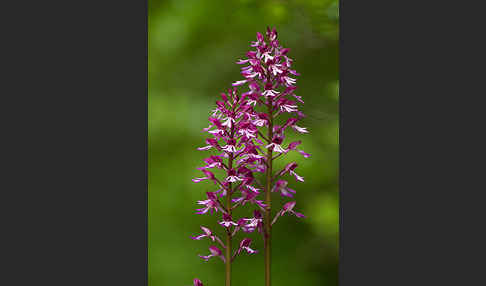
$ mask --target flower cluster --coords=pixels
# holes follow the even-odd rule
[[[198,168],[206,176],[193,179],[195,183],[207,180],[213,182],[216,186],[216,190],[206,193],[207,199],[196,202],[203,207],[198,209],[196,214],[221,213],[221,219],[218,223],[223,227],[224,232],[232,237],[240,230],[250,232],[262,228],[258,224],[258,216],[261,223],[261,214],[255,209],[254,218],[242,218],[235,222],[232,216],[232,211],[239,206],[252,205],[264,211],[265,205],[262,200],[257,199],[260,192],[254,173],[265,171],[265,159],[261,152],[262,141],[258,137],[258,128],[252,121],[257,115],[248,95],[239,95],[236,88],[232,88],[226,93],[221,93],[221,100],[216,102],[216,107],[209,118],[210,125],[203,130],[211,136],[204,141],[208,144],[197,149],[202,151],[211,150],[217,152],[204,160],[205,165]],[[191,238],[198,240],[207,237],[219,243],[225,249],[225,244],[208,227],[200,226],[204,233]],[[206,261],[212,257],[219,257],[225,262],[226,260],[220,249],[215,246],[210,246],[210,255],[199,255]],[[244,249],[251,254],[257,252],[249,248],[252,239],[244,238],[241,242],[242,247],[234,252],[233,259]],[[216,170],[225,175],[219,180],[215,174]]]
[[[203,233],[190,238],[196,240],[209,239],[213,242],[217,242],[224,251],[213,245],[209,246],[209,255],[198,255],[206,261],[217,256],[226,264],[230,263],[243,252],[253,254],[259,252],[250,247],[252,240],[246,237],[241,240],[239,246],[231,255],[231,240],[238,232],[249,233],[256,231],[264,236],[265,228],[270,226],[270,220],[265,221],[271,211],[269,197],[270,192],[278,192],[283,197],[293,198],[297,191],[288,187],[288,182],[283,178],[287,175],[293,176],[298,182],[303,182],[304,178],[296,173],[297,163],[292,162],[276,173],[272,175],[272,161],[293,151],[298,152],[307,159],[311,155],[298,148],[302,141],[291,142],[285,146],[285,133],[291,130],[300,133],[308,133],[307,129],[296,124],[305,116],[299,109],[298,103],[304,103],[301,97],[295,94],[297,72],[291,68],[293,60],[287,56],[289,49],[281,47],[277,39],[277,31],[267,28],[266,41],[262,33],[257,33],[257,41],[250,43],[254,50],[248,52],[245,59],[240,60],[236,63],[245,66],[240,69],[244,79],[234,82],[233,87],[221,95],[221,100],[216,101],[216,106],[209,116],[209,126],[203,129],[209,136],[198,150],[213,152],[210,156],[204,160],[204,165],[197,168],[205,175],[192,180],[196,183],[207,181],[214,183],[215,189],[206,193],[206,199],[197,202],[201,207],[195,212],[200,215],[211,214],[221,215],[218,221],[226,238],[227,245],[209,228],[201,226]],[[271,224],[287,212],[300,218],[305,216],[294,211],[295,201],[290,201],[276,214]],[[243,217],[236,220],[233,216],[233,209],[245,206],[252,209],[253,217]],[[261,185],[259,173],[267,173],[266,182]],[[247,90],[241,93],[237,91],[238,86],[247,86]],[[266,199],[261,198],[262,191],[267,195]],[[198,286],[203,284],[197,279]],[[282,122],[276,123],[280,117]],[[224,174],[218,178],[217,174]]]
[[[257,33],[257,39],[250,45],[256,49],[247,52],[246,59],[240,59],[237,64],[244,65],[241,69],[241,73],[244,79],[234,82],[233,86],[247,85],[249,90],[242,94],[252,99],[251,103],[255,108],[259,106],[263,107],[263,112],[255,112],[251,121],[254,128],[267,128],[268,137],[264,136],[262,131],[257,132],[262,140],[267,142],[263,145],[257,145],[256,148],[270,150],[278,155],[268,158],[264,157],[264,167],[269,165],[275,159],[292,151],[296,151],[305,158],[310,158],[309,154],[298,148],[302,141],[290,142],[286,147],[283,143],[285,139],[285,134],[289,129],[299,133],[308,133],[307,128],[301,127],[296,124],[306,116],[299,109],[298,103],[304,103],[302,97],[295,94],[297,80],[293,77],[300,75],[292,67],[293,60],[287,56],[289,49],[280,46],[275,29],[267,28],[266,41],[262,33]],[[276,174],[272,182],[272,192],[278,192],[284,197],[293,197],[296,191],[288,187],[288,182],[280,178],[287,174],[293,176],[298,182],[304,182],[304,178],[296,173],[297,163],[291,162]],[[294,213],[292,209],[295,205],[295,201],[286,203],[276,215],[272,222],[287,212]],[[280,116],[288,117],[279,124],[276,121]],[[295,213],[297,217],[305,217],[299,213]]]

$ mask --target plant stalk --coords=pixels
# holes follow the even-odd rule
[[[271,193],[272,171],[272,148],[268,148],[266,157],[267,163],[266,178],[265,195],[265,199],[266,207],[264,219],[264,225],[265,229],[264,234],[264,241],[265,263],[265,286],[271,286]],[[273,129],[272,102],[269,96],[267,105],[268,107],[269,122],[268,129],[268,139],[271,141],[273,138]]]
[[[229,228],[225,231],[227,232],[226,239],[226,250],[225,254],[226,264],[226,273],[225,286],[231,286],[231,282],[232,260],[232,234]],[[230,181],[228,188],[226,196],[227,200],[226,203],[226,207],[227,211],[230,216],[232,215],[232,203],[231,199],[232,193],[232,184]],[[234,153],[230,153],[228,161],[228,170],[232,170],[233,165]],[[230,137],[233,138],[234,136],[234,124],[231,125]],[[234,105],[233,107],[233,113],[234,111]]]

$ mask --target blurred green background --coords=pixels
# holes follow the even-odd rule
[[[199,225],[204,225],[222,233],[215,216],[194,215],[197,200],[205,198],[205,192],[213,189],[210,183],[193,183],[190,179],[203,174],[196,169],[209,152],[196,151],[196,147],[203,146],[206,135],[201,130],[208,125],[207,118],[221,92],[229,88],[233,82],[241,78],[236,60],[244,56],[257,31],[264,32],[266,26],[277,27],[280,44],[291,49],[289,56],[294,59],[294,67],[299,73],[297,94],[303,97],[305,104],[302,109],[307,116],[299,125],[309,128],[310,133],[298,137],[303,140],[302,149],[312,154],[311,158],[305,159],[296,153],[287,155],[286,161],[293,159],[299,164],[298,173],[307,180],[303,184],[289,178],[289,186],[297,190],[295,210],[308,215],[304,220],[289,215],[282,217],[273,229],[273,285],[338,285],[338,237],[339,219],[338,170],[338,89],[339,83],[338,2],[334,0],[271,1],[191,0],[163,1],[149,0],[148,34],[149,38],[149,194],[148,216],[149,286],[192,285],[192,278],[198,277],[208,286],[224,285],[224,266],[220,260],[213,259],[206,263],[196,255],[208,253],[209,240],[193,241],[188,237],[200,233]],[[233,286],[264,285],[263,252],[251,256],[245,255],[238,257],[233,266]],[[263,251],[263,243],[255,232],[249,235],[254,241],[251,247]],[[280,195],[274,194],[275,209],[281,205]],[[294,132],[289,132],[291,139],[296,139]]]

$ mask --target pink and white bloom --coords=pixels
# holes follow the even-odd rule
[[[204,233],[193,237],[193,236],[190,237],[191,239],[196,240],[200,240],[205,237],[206,237],[210,238],[213,242],[216,241],[222,245],[224,249],[226,247],[220,239],[215,235],[214,235],[210,229],[203,226],[200,226]]]
[[[227,214],[223,214],[223,220],[219,222],[218,223],[222,226],[226,228],[228,228],[232,226],[237,226],[238,224],[232,221],[232,217],[231,216]]]
[[[219,257],[225,264],[226,262],[225,258],[223,255],[221,250],[215,246],[210,246],[209,248],[210,254],[205,256],[201,255],[198,256],[200,257],[206,261],[207,261],[212,257]]]
[[[283,180],[278,180],[275,184],[273,188],[272,187],[272,192],[279,191],[282,196],[289,197],[293,197],[293,194],[297,193],[296,192],[296,191],[292,189],[287,187],[288,183],[287,181]]]
[[[287,164],[283,170],[278,173],[279,176],[283,176],[284,174],[288,173],[293,176],[294,176],[297,181],[304,182],[304,178],[300,176],[294,171],[297,167],[298,166],[297,163],[293,162],[292,162],[288,164]]]
[[[215,211],[217,212],[219,210],[224,213],[225,212],[221,207],[217,197],[214,192],[206,192],[208,198],[207,200],[203,200],[197,201],[197,204],[202,205],[204,205],[204,207],[199,209],[197,209],[197,214],[206,214],[209,210],[211,214]]]
[[[239,255],[244,249],[247,253],[252,254],[259,252],[250,248],[250,245],[252,241],[250,238],[244,238],[240,243],[238,250],[236,251],[236,255]]]
[[[306,217],[302,214],[294,211],[293,209],[297,202],[293,201],[285,204],[284,205],[282,209],[277,213],[271,224],[273,225],[279,217],[284,215],[286,213],[290,213],[294,215],[299,218],[304,218]]]

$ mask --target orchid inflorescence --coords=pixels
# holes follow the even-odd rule
[[[276,30],[267,28],[266,41],[262,33],[257,33],[257,40],[250,45],[256,49],[246,53],[246,59],[239,60],[236,64],[247,65],[240,69],[244,79],[234,82],[231,89],[222,94],[209,118],[210,125],[203,130],[211,136],[205,140],[206,144],[197,149],[202,151],[209,150],[216,152],[204,160],[205,165],[197,168],[203,172],[204,177],[194,178],[193,182],[198,183],[206,180],[214,183],[216,190],[206,193],[206,199],[196,202],[203,207],[197,209],[197,214],[214,214],[221,213],[221,218],[218,222],[226,236],[226,244],[209,228],[201,226],[203,233],[190,238],[196,240],[209,239],[213,242],[217,242],[224,251],[212,244],[209,248],[210,255],[198,255],[206,261],[213,257],[219,257],[227,266],[227,275],[226,286],[229,286],[231,279],[231,262],[244,252],[255,255],[258,251],[250,248],[252,240],[246,237],[241,240],[238,248],[231,254],[232,238],[239,232],[247,233],[260,232],[264,240],[270,240],[270,229],[277,219],[287,213],[292,214],[299,218],[305,217],[300,213],[294,211],[295,201],[286,202],[271,221],[271,192],[278,192],[284,198],[292,198],[297,192],[288,187],[288,182],[283,177],[287,175],[293,176],[297,182],[303,182],[304,178],[296,173],[297,163],[293,162],[289,163],[281,170],[272,175],[272,162],[294,150],[307,158],[311,155],[297,148],[301,143],[300,139],[284,146],[285,132],[292,130],[299,133],[308,133],[307,129],[296,124],[305,116],[298,108],[298,103],[304,103],[301,97],[293,93],[296,89],[294,76],[300,75],[291,68],[292,60],[287,55],[289,49],[281,47],[278,42]],[[233,218],[233,209],[246,206],[252,210],[253,217]],[[219,169],[225,176],[218,179],[211,169]],[[248,90],[242,93],[238,92],[237,87],[248,85]],[[284,122],[277,124],[277,118],[290,115]],[[266,174],[263,185],[260,181],[258,173]],[[201,285],[201,281],[194,279],[194,285]],[[260,198],[263,192],[266,198]]]

